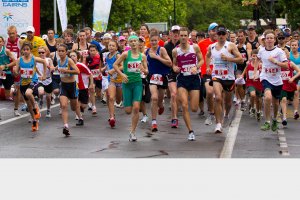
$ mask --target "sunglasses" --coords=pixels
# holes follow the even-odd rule
[[[284,37],[279,37],[276,39],[280,40],[284,40],[286,38]]]
[[[45,54],[45,52],[37,52],[40,54]]]
[[[220,35],[225,36],[227,34],[224,32],[218,32],[217,35]]]

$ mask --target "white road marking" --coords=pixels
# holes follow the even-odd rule
[[[4,121],[0,122],[0,126],[14,121],[27,117],[31,114],[29,113],[25,114],[24,114],[18,117],[11,118]],[[51,108],[54,108],[59,106],[61,104],[58,104],[51,106]],[[44,108],[39,111],[41,112],[48,110],[46,109],[48,108]]]
[[[279,153],[280,151],[281,155],[286,156],[290,156],[290,154],[288,150],[288,146],[284,130],[282,129],[280,129],[276,132],[278,133],[278,137],[280,149]]]
[[[0,108],[0,110],[4,110],[8,108]]]
[[[226,138],[222,151],[220,155],[220,158],[231,158],[232,154],[236,139],[240,122],[241,121],[242,113],[243,113],[239,108],[236,112],[236,115],[229,128],[228,133],[226,137]]]

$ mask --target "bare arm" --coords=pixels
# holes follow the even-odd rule
[[[177,51],[178,50],[174,49],[172,51],[173,62],[173,66],[172,67],[174,72],[179,73],[180,71],[180,69],[177,64]]]
[[[147,57],[146,59],[146,57],[143,53],[142,56],[142,65],[140,69],[140,71],[146,75],[148,74]]]
[[[296,79],[299,77],[300,77],[300,68],[298,68],[292,61],[290,64],[293,69],[298,73],[294,75],[289,81],[291,83]]]
[[[224,57],[225,59],[223,60],[236,63],[243,63],[244,61],[241,54],[240,53],[235,45],[233,43],[229,45],[231,48],[231,52],[235,57],[233,58],[225,56]]]
[[[194,44],[193,46],[195,50],[197,57],[198,63],[197,64],[197,68],[200,69],[200,68],[203,64],[204,62],[203,58],[202,53],[200,50],[199,46]]]
[[[206,56],[206,72],[209,76],[211,73],[210,65],[211,55],[211,44],[208,48],[208,50]]]
[[[124,62],[123,61],[127,58],[128,54],[128,52],[124,52],[114,63],[113,66],[115,70],[122,78],[122,79],[125,83],[128,82],[128,78],[126,74],[122,73],[119,67],[120,64]]]
[[[154,54],[155,57],[154,58],[158,60],[164,64],[165,65],[169,67],[172,67],[172,62],[167,53],[166,49],[163,47],[161,47],[160,52],[160,56],[158,56]],[[152,57],[153,52],[152,54],[151,52],[150,56]]]
[[[34,59],[35,61],[43,64],[43,74],[40,73],[36,67],[36,69],[39,75],[42,76],[42,80],[45,80],[46,79],[46,75],[47,65],[46,60],[38,57],[34,57]]]
[[[250,43],[247,43],[246,48],[247,53],[248,57],[248,61],[250,61],[251,57],[252,47]]]

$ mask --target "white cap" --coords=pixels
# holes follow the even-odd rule
[[[23,32],[20,36],[21,39],[26,39],[27,37],[28,36],[24,33]]]
[[[35,28],[33,26],[29,26],[26,28],[26,32],[35,32]]]
[[[112,39],[112,38],[111,34],[107,33],[105,33],[102,38],[105,39]]]
[[[175,26],[172,26],[171,31],[174,31],[178,30],[179,31],[180,30],[180,26],[176,25],[173,25]]]

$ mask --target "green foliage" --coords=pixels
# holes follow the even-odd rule
[[[226,25],[231,30],[235,30],[240,27],[240,19],[251,19],[254,5],[243,6],[243,3],[248,2],[253,2],[255,1],[236,0],[112,0],[112,6],[108,26],[108,30],[117,30],[125,28],[125,23],[129,24],[136,30],[138,29],[141,23],[150,22],[170,22],[169,16],[172,16],[172,25],[174,18],[174,1],[176,2],[176,20],[178,25],[186,26],[190,29],[206,31],[209,24],[213,22]],[[67,0],[69,23],[81,28],[86,25],[92,26],[93,6],[93,0]],[[275,5],[276,17],[284,17],[284,13],[288,13],[288,22],[292,27],[294,29],[299,27],[300,9],[300,0],[279,0]],[[43,1],[41,3],[41,21],[42,33],[44,33],[48,28],[53,26],[53,1]],[[261,15],[265,18],[270,14],[266,6],[266,0],[259,0]],[[58,18],[58,28],[60,29],[59,16]]]

